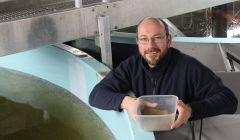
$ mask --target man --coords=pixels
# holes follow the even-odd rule
[[[195,59],[182,53],[178,50],[170,47],[172,39],[166,24],[163,20],[154,18],[146,18],[140,22],[137,28],[137,36],[136,40],[140,54],[140,55],[131,57],[121,63],[117,68],[112,70],[100,83],[95,86],[89,98],[90,105],[103,109],[120,111],[125,108],[131,116],[134,110],[133,106],[137,102],[136,98],[128,96],[127,91],[132,90],[136,97],[144,95],[153,95],[158,94],[162,95],[167,94],[172,94],[178,96],[179,100],[177,103],[177,107],[179,114],[177,119],[171,126],[172,129],[177,128],[183,124],[186,124],[189,119],[194,120],[217,115],[224,114],[230,114],[236,111],[238,102],[232,91],[223,85],[221,81],[212,71]]]

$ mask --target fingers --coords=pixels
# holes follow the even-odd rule
[[[183,124],[187,124],[187,121],[186,121],[184,116],[179,114],[179,115],[176,121],[171,125],[171,129],[174,129],[179,127]]]
[[[123,109],[127,109],[132,106],[134,106],[135,102],[136,104],[137,99],[129,96],[125,96],[123,100],[122,101],[121,105],[119,106]]]
[[[171,125],[171,129],[174,129],[180,127],[184,122],[184,118],[183,114],[180,113],[180,109],[181,111],[183,107],[183,102],[179,100],[178,102],[177,100],[177,109],[179,112],[179,114],[177,120]]]
[[[129,96],[125,96],[120,106],[121,106],[122,109],[126,109],[128,113],[128,115],[133,119],[131,120],[136,121],[135,115],[137,114],[137,109],[138,111],[137,105],[139,101],[135,98]]]
[[[144,102],[144,106],[151,107],[151,108],[155,108],[158,104],[153,102],[148,102],[144,101],[143,104]]]
[[[129,96],[125,96],[121,104],[121,108],[124,109],[126,109],[129,115],[133,120],[134,121],[136,121],[136,115],[141,113],[138,112],[142,109],[140,108],[149,107],[154,108],[158,105],[157,103],[149,102],[145,101],[141,99],[137,99]]]
[[[185,105],[182,100],[178,100],[177,103],[177,108],[178,106],[183,108]]]
[[[177,120],[171,125],[171,129],[174,129],[179,127],[183,124],[187,124],[189,117],[190,117],[189,114],[187,106],[180,100],[178,101],[177,102],[177,109],[179,113]]]

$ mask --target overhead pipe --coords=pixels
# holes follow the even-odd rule
[[[83,7],[82,0],[75,0],[75,6],[76,8],[80,8]]]

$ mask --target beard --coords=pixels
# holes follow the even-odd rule
[[[148,64],[148,65],[153,66],[153,67],[157,65],[157,64],[165,55],[168,50],[166,47],[166,50],[162,50],[158,48],[151,48],[149,49],[145,51],[144,50],[144,54],[142,54],[142,56],[144,59]]]

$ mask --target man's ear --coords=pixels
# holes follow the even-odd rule
[[[172,47],[172,37],[170,33],[167,37],[167,46],[168,48]]]

